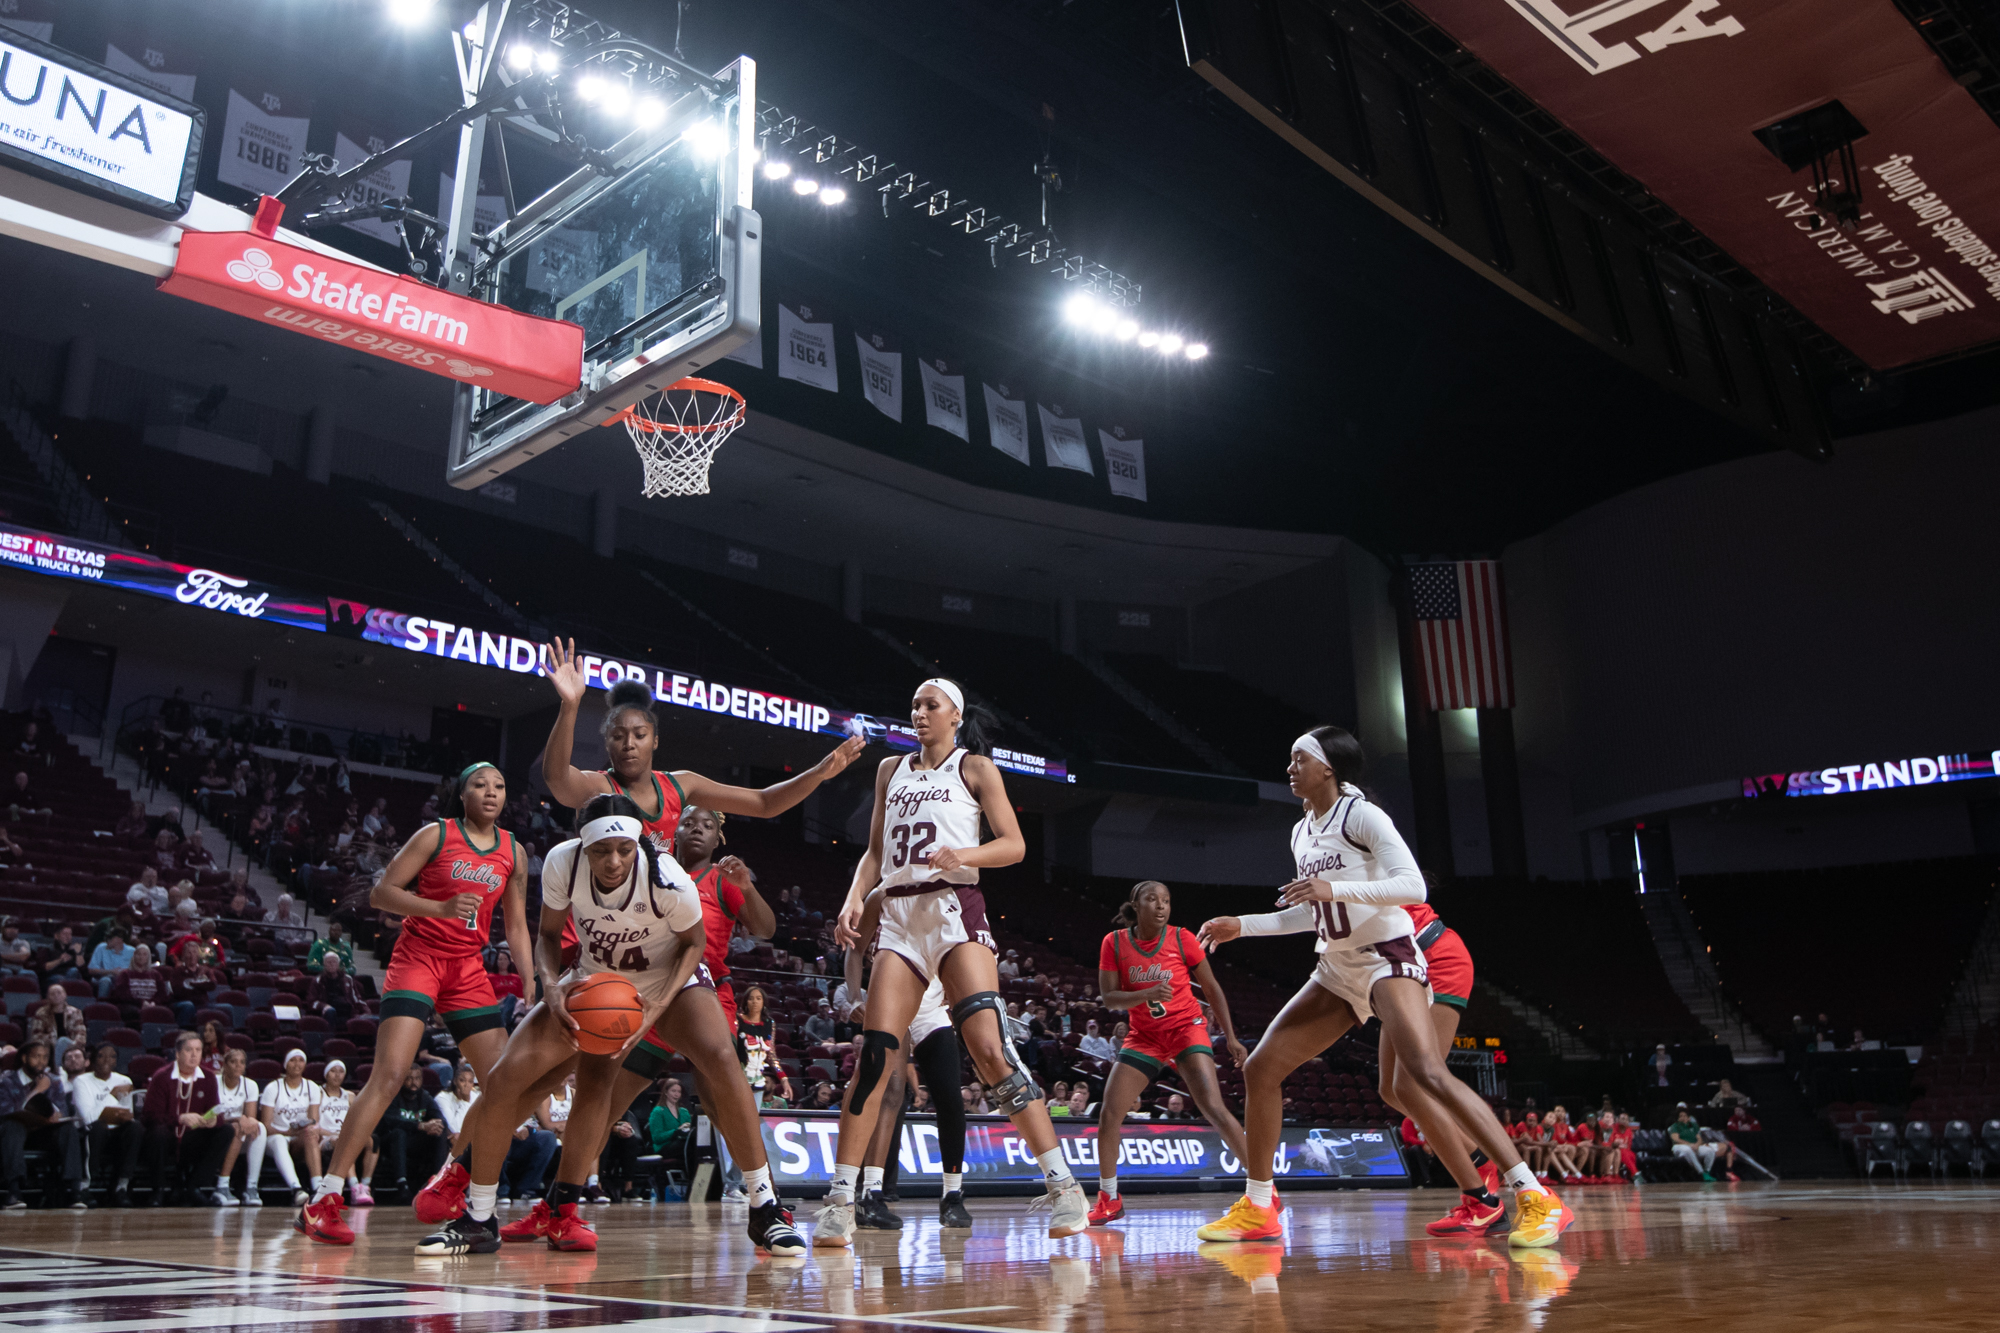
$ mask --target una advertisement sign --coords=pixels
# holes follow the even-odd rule
[[[0,160],[46,178],[164,218],[184,215],[192,198],[205,127],[205,111],[193,103],[166,94],[131,77],[9,29],[0,38]]]
[[[774,693],[710,680],[698,674],[581,652],[579,662],[588,688],[604,689],[629,678],[646,684],[661,705],[727,715],[760,724],[840,737],[855,736],[902,751],[918,747],[914,731],[907,725]],[[546,675],[546,645],[535,640],[341,598],[327,598],[328,628],[339,636],[363,639],[397,649],[520,674]],[[1075,782],[1063,762],[1030,752],[995,748],[992,761],[1002,769],[1061,782]]]
[[[1410,1179],[1393,1135],[1383,1128],[1285,1128],[1274,1162],[1274,1176],[1288,1189],[1342,1184],[1399,1185]],[[1118,1177],[1171,1183],[1242,1177],[1242,1167],[1209,1125],[1129,1122],[1120,1127]],[[761,1130],[776,1179],[799,1186],[824,1186],[832,1180],[839,1119],[837,1112],[765,1112]],[[1010,1123],[999,1117],[974,1117],[968,1125],[964,1173],[969,1182],[1034,1185],[1042,1178],[1034,1154]],[[905,1177],[938,1181],[942,1172],[936,1125],[928,1117],[907,1116],[897,1148],[900,1173]],[[1074,1124],[1057,1119],[1054,1123],[1065,1160],[1076,1175],[1087,1180],[1100,1175],[1095,1122]]]
[[[169,562],[138,552],[102,547],[71,538],[0,523],[0,564],[47,575],[116,587],[129,592],[245,618],[318,631],[325,629],[325,602],[211,569]]]
[[[190,232],[183,233],[173,272],[159,283],[161,290],[438,375],[544,405],[579,387],[584,333],[578,324],[538,317],[434,288],[421,282],[249,232]]]
[[[1983,753],[1968,752],[1829,766],[1823,769],[1756,775],[1742,779],[1743,797],[1753,799],[1764,796],[1803,797],[1851,793],[2000,777],[2000,748]]]

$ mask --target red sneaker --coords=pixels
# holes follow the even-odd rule
[[[1088,1217],[1088,1224],[1092,1226],[1103,1226],[1124,1216],[1121,1195],[1106,1195],[1101,1191],[1095,1196],[1095,1201]]]
[[[578,1216],[576,1204],[564,1204],[554,1211],[546,1235],[549,1248],[567,1251],[595,1251],[597,1247],[597,1232]]]
[[[464,1210],[466,1189],[470,1182],[467,1167],[456,1161],[451,1161],[438,1171],[417,1195],[414,1201],[414,1210],[418,1220],[427,1225],[435,1225],[459,1216]]]
[[[1462,1195],[1459,1203],[1443,1217],[1427,1224],[1426,1231],[1433,1236],[1466,1235],[1482,1236],[1494,1234],[1505,1229],[1505,1208],[1497,1203],[1489,1208],[1470,1196]]]
[[[1481,1162],[1477,1169],[1484,1187],[1487,1192],[1498,1197],[1504,1197],[1499,1169],[1489,1159]]]
[[[334,1245],[353,1245],[355,1238],[354,1232],[341,1219],[343,1204],[339,1195],[332,1194],[303,1207],[294,1219],[294,1228],[314,1240]]]
[[[501,1240],[508,1242],[528,1241],[548,1237],[553,1226],[554,1216],[545,1199],[537,1200],[528,1214],[503,1226],[500,1231]]]

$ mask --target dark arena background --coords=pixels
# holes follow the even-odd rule
[[[9,1328],[565,1330],[1129,1333],[1192,1320],[1223,1331],[1991,1328],[2000,1305],[2000,607],[1981,572],[2000,484],[2000,18],[1973,0],[587,0],[0,0],[0,1300]],[[640,808],[737,788],[722,844],[752,892],[701,882],[717,991],[765,1008],[702,1054],[663,1037],[629,1106],[491,1077],[475,1096],[523,1098],[493,1206],[446,1145],[482,1120],[455,1081],[535,1048],[541,978],[496,909],[487,935],[452,936],[464,1003],[408,971],[444,935],[400,864],[438,866],[437,903],[486,876],[540,933],[548,864],[620,758],[605,691],[637,680],[653,693],[658,756],[633,769]],[[849,1182],[842,1100],[877,1099],[884,960],[839,927],[857,864],[933,875],[924,825],[876,826],[876,767],[928,782],[940,677],[992,722],[983,838],[1015,848],[958,890],[886,901],[943,902],[1006,1012],[960,1014],[957,1071],[896,1074],[888,1178]],[[1359,808],[1399,830],[1423,882],[1410,969],[1372,983],[1377,1018],[1300,1047],[1299,1008],[1332,1004],[1352,881],[1392,880],[1385,847],[1350,835]],[[1138,883],[1167,886],[1181,968],[1150,968],[1208,1034],[1153,1057],[1107,936]],[[411,1205],[426,1185],[518,1232],[493,1252],[441,1252]],[[1191,983],[1203,923],[1271,913],[1292,880],[1320,893],[1304,933],[1221,941]],[[975,1029],[1043,1094],[1012,1121]],[[567,725],[560,647],[576,645],[575,771],[543,765]],[[1314,773],[1355,783],[1322,845]],[[745,1161],[758,1123],[789,1246]],[[1317,761],[1307,732],[1351,732],[1367,762]],[[388,1098],[375,1128],[339,1134],[372,1076]],[[1387,1030],[1424,974],[1432,1026]],[[1234,1117],[1277,1134],[1265,1180]],[[495,780],[498,814],[449,818]],[[851,1187],[862,1229],[833,1244]]]

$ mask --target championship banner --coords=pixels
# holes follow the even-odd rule
[[[106,67],[167,95],[188,103],[194,100],[197,81],[196,62],[192,55],[149,38],[145,41],[132,43],[131,55],[114,42],[107,45],[104,63]]]
[[[477,234],[489,233],[506,219],[505,200],[503,196],[483,193],[489,183],[482,177],[480,181],[480,193],[475,196],[474,217],[474,229]],[[443,218],[453,196],[455,176],[451,173],[439,172],[438,215]],[[545,284],[536,290],[548,290]]]
[[[378,204],[387,199],[408,198],[412,164],[407,160],[388,164],[358,181],[336,201],[329,201],[327,207],[347,207]],[[344,131],[336,131],[335,156],[341,169],[351,168],[387,146],[390,141],[382,136],[356,128],[354,138]],[[402,240],[399,227],[386,221],[373,219],[348,222],[345,226],[378,241],[401,248]]]
[[[1383,1128],[1284,1128],[1274,1160],[1274,1176],[1284,1190],[1354,1186],[1405,1186],[1411,1181],[1393,1132]],[[1242,1179],[1242,1167],[1208,1124],[1127,1121],[1120,1128],[1119,1179],[1152,1181],[1188,1187],[1198,1182]],[[838,1112],[768,1111],[761,1115],[764,1142],[776,1181],[803,1187],[801,1193],[815,1193],[832,1181],[839,1122]],[[1008,1121],[1000,1117],[969,1117],[963,1174],[968,1184],[1039,1186],[1042,1173],[1031,1149]],[[897,1150],[901,1178],[942,1184],[937,1127],[929,1116],[907,1115]],[[1093,1180],[1102,1172],[1097,1153],[1097,1123],[1058,1119],[1052,1121],[1066,1162],[1080,1179]]]
[[[1929,755],[1830,766],[1822,769],[1750,776],[1742,779],[1742,793],[1746,800],[1766,796],[1807,797],[1893,789],[2000,777],[2000,748],[1982,752]]]
[[[830,313],[823,307],[816,308],[823,321],[815,319],[816,307],[801,302],[790,304],[781,302],[778,310],[779,376],[831,392],[838,392],[838,375],[834,352],[834,329]]]
[[[1065,417],[1061,404],[1045,406],[1037,404],[1045,449],[1046,462],[1049,467],[1074,470],[1095,475],[1080,418]]]
[[[114,548],[0,522],[0,565],[51,576],[114,587],[126,592],[264,622],[317,631],[326,628],[325,601],[203,567],[168,562],[144,553]]]
[[[1143,501],[1147,501],[1144,448],[1143,439],[1129,437],[1126,426],[1114,426],[1108,430],[1099,429],[1100,444],[1106,460],[1109,487],[1112,494]]]
[[[439,375],[545,405],[576,389],[580,383],[584,331],[576,324],[534,316],[434,288],[418,281],[247,232],[188,232],[183,234],[173,272],[158,284],[163,291]]]
[[[299,156],[306,150],[309,121],[307,99],[267,88],[247,95],[230,88],[217,174],[218,180],[256,194],[276,194],[299,171]]]
[[[918,358],[923,385],[927,424],[953,434],[969,443],[965,387],[965,378],[962,372],[941,358],[928,359]]]
[[[1025,410],[1025,401],[1013,398],[1005,384],[995,385],[983,385],[988,416],[990,440],[994,447],[1024,465],[1029,465],[1028,421]]]
[[[58,0],[0,0],[0,28],[11,30],[42,42],[51,42],[58,6]]]
[[[870,404],[894,421],[901,422],[903,405],[903,357],[899,342],[891,335],[878,332],[864,334],[857,331],[855,337],[862,378],[863,393]]]
[[[1740,0],[1411,0],[1411,4],[1869,364],[1878,370],[1947,355],[2000,337],[2000,128],[1939,59],[1895,0],[1845,0],[1838,4]],[[1758,134],[1816,112],[1838,121],[1853,125],[1854,181],[1833,162],[1835,188],[1859,190],[1860,224],[1843,229],[1813,197],[1810,157],[1789,168]]]

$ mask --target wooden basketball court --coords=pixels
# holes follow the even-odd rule
[[[422,1230],[406,1208],[363,1209],[353,1249],[316,1246],[292,1231],[287,1208],[10,1214],[0,1218],[0,1329],[116,1333],[257,1326],[394,1331],[406,1319],[423,1333],[484,1333],[515,1329],[618,1330],[648,1333],[779,1333],[902,1327],[955,1333],[1196,1330],[1300,1333],[1340,1327],[1441,1330],[1740,1328],[1753,1329],[2000,1328],[2000,1192],[1975,1182],[1935,1185],[1846,1182],[1727,1187],[1675,1186],[1577,1191],[1580,1219],[1555,1250],[1511,1251],[1503,1241],[1434,1241],[1421,1228],[1452,1200],[1440,1191],[1295,1194],[1285,1243],[1198,1246],[1191,1230],[1219,1210],[1227,1195],[1131,1197],[1124,1223],[1054,1243],[1025,1218],[1022,1200],[975,1201],[973,1232],[940,1232],[931,1201],[905,1201],[903,1233],[861,1232],[856,1249],[785,1261],[756,1256],[742,1232],[742,1206],[622,1205],[593,1209],[603,1248],[592,1256],[521,1244],[489,1258],[418,1260],[409,1249]]]

